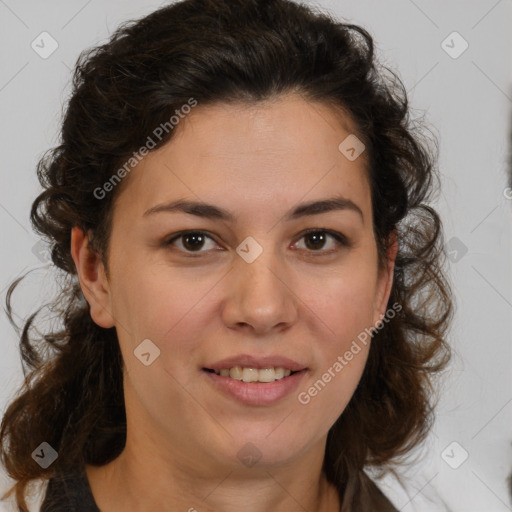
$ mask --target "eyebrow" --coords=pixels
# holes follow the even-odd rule
[[[168,203],[160,204],[150,208],[144,212],[143,217],[157,213],[163,212],[174,213],[184,213],[204,218],[233,222],[235,219],[235,215],[229,211],[220,207],[210,204],[198,201],[182,200],[179,200]],[[358,213],[364,225],[364,217],[361,208],[351,200],[340,196],[336,196],[331,198],[304,203],[296,207],[285,215],[285,220],[289,221],[308,216],[316,215],[334,211],[352,211]]]

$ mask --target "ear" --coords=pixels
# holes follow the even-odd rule
[[[395,261],[398,250],[398,244],[397,231],[395,229],[390,233],[389,238],[391,243],[388,252],[388,261],[385,268],[379,270],[376,294],[374,305],[374,311],[373,326],[377,326],[385,315],[393,283]]]
[[[106,328],[110,328],[114,326],[114,319],[111,313],[111,294],[109,284],[105,272],[104,266],[101,260],[101,256],[92,251],[89,245],[89,237],[78,227],[73,227],[71,233],[71,252],[77,271],[82,291],[86,299],[90,306],[90,313],[94,322],[101,327]]]

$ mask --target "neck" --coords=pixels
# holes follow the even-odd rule
[[[127,439],[126,447],[119,457],[107,465],[98,467],[87,466],[86,471],[96,503],[103,512],[122,510],[133,512],[151,510],[158,510],[163,512],[179,510],[191,512],[265,512],[269,510],[276,512],[291,512],[309,510],[320,512],[340,512],[340,503],[337,491],[333,485],[328,483],[321,469],[322,457],[319,465],[311,456],[298,463],[276,467],[232,467],[220,466],[216,468],[205,465],[194,465],[187,462],[180,464],[173,455],[164,455],[163,451],[146,451],[136,447]]]

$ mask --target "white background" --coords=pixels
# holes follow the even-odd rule
[[[449,339],[456,353],[450,368],[445,375],[435,427],[418,462],[404,472],[409,487],[406,492],[389,479],[380,485],[403,512],[449,509],[458,512],[497,512],[512,510],[505,479],[512,470],[511,428],[512,424],[511,347],[512,318],[511,237],[511,199],[507,199],[508,154],[511,143],[512,95],[512,0],[481,0],[477,1],[375,0],[328,1],[314,2],[339,17],[368,29],[375,39],[380,60],[399,72],[409,93],[414,116],[423,115],[440,140],[440,165],[443,189],[436,206],[441,213],[449,248],[467,246],[466,254],[451,252],[450,273],[456,296],[456,316]],[[121,21],[147,14],[162,4],[142,0],[36,1],[0,0],[0,125],[2,146],[0,202],[1,250],[0,296],[4,305],[7,286],[27,269],[35,269],[15,296],[16,313],[22,318],[35,309],[51,288],[52,279],[32,250],[38,239],[29,224],[29,208],[40,189],[34,169],[44,150],[57,144],[61,111],[68,94],[71,71],[80,51],[104,41]],[[22,378],[17,338],[2,308],[0,320],[0,411],[4,411]],[[31,47],[31,43],[45,30],[59,43],[56,51],[44,60]],[[465,42],[452,32],[457,31],[470,47],[454,59],[442,47],[444,39],[456,54]],[[457,470],[447,465],[441,454],[455,466],[467,452],[468,458]]]

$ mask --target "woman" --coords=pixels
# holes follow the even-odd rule
[[[287,0],[183,0],[119,28],[107,43],[81,55],[76,67],[73,90],[62,125],[62,143],[39,162],[38,175],[44,189],[32,206],[31,219],[36,229],[52,243],[52,261],[66,277],[55,307],[64,326],[38,340],[29,338],[30,317],[21,336],[21,351],[31,374],[21,395],[9,406],[1,426],[3,464],[13,479],[18,510],[24,511],[28,483],[48,480],[42,511],[78,510],[321,511],[397,510],[364,471],[369,468],[390,469],[425,438],[432,420],[432,377],[447,363],[450,353],[444,338],[452,313],[452,294],[442,268],[444,256],[440,218],[427,203],[435,189],[436,155],[410,122],[406,94],[399,79],[390,80],[376,64],[371,36],[361,27],[342,23]],[[37,343],[52,349],[44,358]]]

